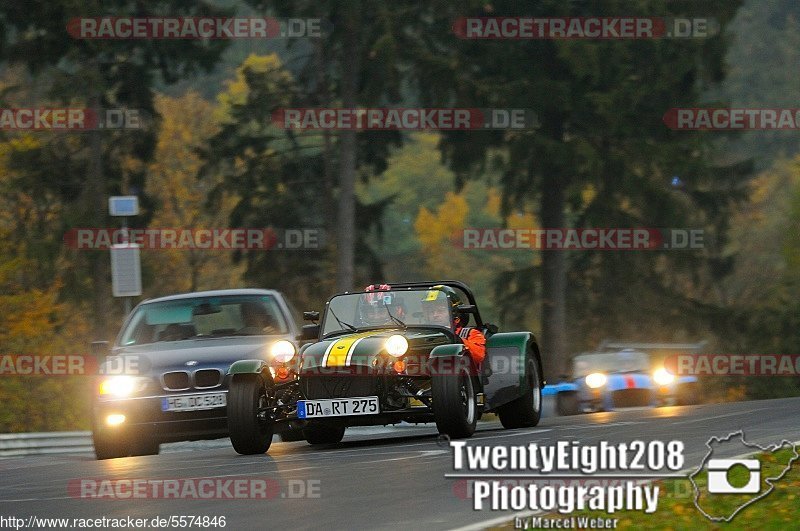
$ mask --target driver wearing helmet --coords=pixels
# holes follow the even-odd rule
[[[391,316],[393,315],[397,318],[402,319],[401,307],[396,308],[393,304],[392,294],[386,293],[391,289],[389,285],[383,284],[376,284],[368,286],[364,289],[365,293],[362,297],[359,306],[359,314],[361,322],[367,326],[381,326],[395,324]]]
[[[461,299],[456,290],[448,286],[437,285],[430,290],[422,303],[427,322],[431,324],[438,324],[444,326],[452,326],[453,331],[460,339],[468,351],[476,367],[484,361],[486,351],[485,345],[486,341],[485,335],[478,329],[467,326],[469,319],[469,314],[457,310],[461,304]],[[450,322],[450,312],[452,312],[452,322]]]

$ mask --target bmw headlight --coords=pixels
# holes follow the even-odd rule
[[[662,367],[656,370],[653,374],[653,378],[655,382],[659,385],[664,386],[671,384],[675,381],[675,376]]]
[[[586,376],[585,380],[587,386],[593,389],[599,388],[603,386],[607,383],[607,378],[605,374],[597,372],[598,373],[592,373]]]
[[[408,342],[404,336],[398,335],[392,335],[386,340],[385,345],[386,351],[391,355],[395,357],[399,357],[406,353],[408,349]]]
[[[137,378],[130,376],[121,375],[107,378],[101,381],[99,389],[99,395],[110,395],[118,397],[127,397],[133,394],[137,388]]]
[[[270,350],[273,360],[282,363],[288,362],[296,355],[296,349],[293,343],[287,340],[279,340],[273,344]]]

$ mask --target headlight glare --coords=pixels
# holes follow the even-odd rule
[[[111,414],[106,417],[106,424],[113,427],[118,426],[124,423],[126,419],[125,415],[121,414]]]
[[[282,363],[288,362],[295,356],[296,352],[294,344],[287,340],[279,340],[272,345],[271,349],[271,353],[273,360]]]
[[[605,374],[597,372],[589,374],[585,379],[587,386],[593,389],[599,388],[603,386],[607,383],[607,378]]]
[[[406,353],[408,349],[408,342],[404,336],[398,335],[392,335],[386,340],[385,345],[386,351],[391,355],[395,357],[399,357]]]
[[[653,374],[653,378],[655,382],[659,385],[663,386],[671,384],[675,381],[675,376],[669,372],[664,368],[658,368]]]
[[[136,379],[131,376],[112,376],[101,381],[99,391],[99,395],[111,395],[119,397],[126,397],[131,395],[134,393],[136,386]]]

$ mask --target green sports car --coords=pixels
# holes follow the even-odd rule
[[[542,367],[537,341],[531,332],[498,332],[496,326],[483,322],[471,288],[459,281],[389,284],[380,291],[348,292],[335,295],[326,304],[321,321],[319,312],[306,312],[303,317],[315,323],[304,326],[302,337],[317,339],[296,352],[275,352],[271,359],[242,360],[233,364],[229,371],[228,423],[233,447],[239,454],[259,454],[267,451],[277,426],[284,432],[288,426],[312,444],[329,444],[341,441],[347,427],[356,426],[435,422],[439,432],[458,439],[471,436],[482,413],[495,412],[506,429],[537,426],[541,413]],[[479,330],[485,338],[485,358],[478,364],[453,326],[458,316],[459,327]]]

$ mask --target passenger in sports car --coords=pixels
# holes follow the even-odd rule
[[[468,326],[469,322],[469,315],[458,310],[461,303],[461,299],[455,290],[448,286],[435,286],[428,294],[423,301],[423,307],[426,314],[426,318],[429,323],[437,323],[446,326],[451,326],[454,332],[460,339],[468,351],[475,366],[479,367],[485,358],[486,350],[486,339],[484,334],[476,328]],[[448,304],[452,310],[453,320],[449,322]]]

